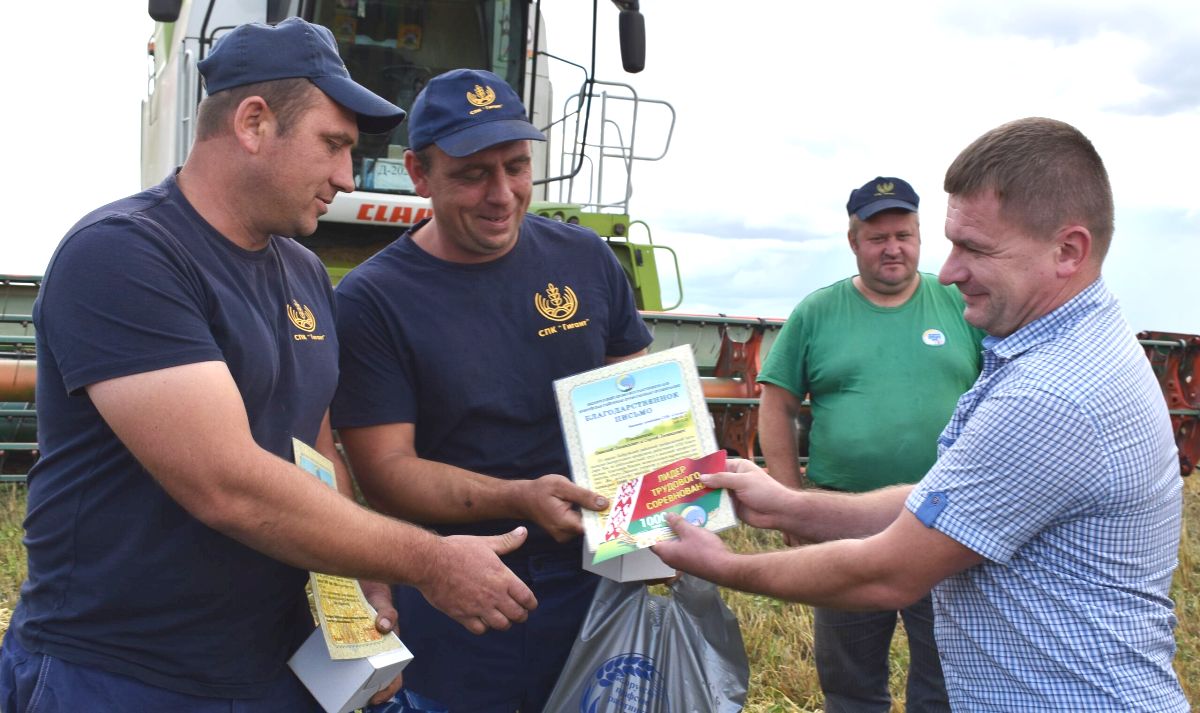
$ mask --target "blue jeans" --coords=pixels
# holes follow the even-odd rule
[[[930,596],[900,611],[868,612],[851,612],[814,607],[814,630],[816,667],[825,698],[825,713],[888,713],[891,699],[888,687],[890,646],[898,616],[902,617],[909,642],[910,660],[906,693],[906,710],[910,713],[938,712],[946,713],[950,710],[933,631],[933,611]]]
[[[415,657],[402,673],[405,686],[390,703],[369,709],[372,713],[515,713],[540,713],[555,684],[589,608],[599,578],[580,569],[581,552],[573,546],[568,551],[541,555],[503,557],[503,561],[529,586],[539,601],[526,623],[515,625],[507,631],[490,631],[478,637],[430,606],[419,592],[406,586],[393,590],[399,616],[398,633]]]
[[[0,711],[7,713],[123,713],[135,711],[183,713],[323,713],[321,708],[289,669],[284,667],[265,697],[256,699],[223,699],[188,695],[149,685],[129,677],[71,663],[53,656],[28,652],[17,641],[11,632],[5,636],[0,653]]]

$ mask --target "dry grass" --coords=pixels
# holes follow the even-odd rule
[[[810,607],[753,594],[723,590],[725,600],[739,621],[751,666],[750,691],[747,710],[757,713],[776,713],[786,711],[820,711],[822,700],[815,670],[812,664],[813,652],[812,612]],[[754,530],[745,525],[725,534],[724,538],[733,550],[744,552],[780,549],[783,545],[780,533]]]
[[[812,661],[812,615],[808,607],[743,593],[723,591],[726,600],[739,619],[751,666],[751,685],[745,713],[804,713],[821,711],[823,702]],[[1200,711],[1200,476],[1185,478],[1185,511],[1183,536],[1173,590],[1179,624],[1176,633],[1178,646],[1175,667],[1189,701]],[[24,486],[0,485],[0,632],[4,631],[26,570],[21,538],[21,524],[24,514]],[[783,545],[777,533],[764,533],[743,527],[725,534],[732,547],[742,552],[779,548]],[[892,678],[893,712],[903,711],[903,673],[907,667],[907,649],[901,627],[892,647]]]
[[[1172,593],[1179,622],[1176,632],[1177,650],[1175,660],[1175,669],[1182,683],[1184,691],[1194,710],[1200,710],[1200,477],[1195,475],[1185,478],[1183,530],[1180,551],[1180,562],[1174,578]]]
[[[25,554],[22,542],[23,530],[22,525],[25,513],[24,485],[10,484],[0,484],[0,628],[0,633],[7,630],[9,615],[18,598],[20,585],[24,580],[27,572]]]

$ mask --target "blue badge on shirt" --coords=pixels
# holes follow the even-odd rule
[[[948,502],[948,495],[944,492],[931,492],[926,495],[924,502],[917,509],[915,515],[919,521],[923,523],[926,527],[932,527],[937,518],[945,508]]]

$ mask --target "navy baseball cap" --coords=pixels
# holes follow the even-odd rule
[[[847,211],[862,220],[867,220],[879,212],[890,209],[900,209],[911,212],[918,212],[919,196],[906,181],[893,177],[877,177],[859,188],[852,191],[847,204]]]
[[[464,157],[498,144],[516,140],[545,140],[545,136],[531,124],[517,93],[499,76],[489,71],[470,69],[457,69],[439,75],[430,80],[413,103],[408,130],[411,150],[419,151],[434,143],[449,156]]]
[[[291,78],[307,78],[331,99],[356,114],[359,130],[368,133],[384,133],[391,130],[405,118],[405,111],[355,82],[338,54],[336,43],[330,29],[292,16],[273,26],[259,23],[242,24],[221,37],[210,54],[197,64],[209,94],[254,83]]]

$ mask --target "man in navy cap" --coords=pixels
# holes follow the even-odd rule
[[[963,321],[963,300],[956,287],[940,285],[935,276],[918,272],[920,241],[917,194],[905,180],[892,177],[878,177],[850,192],[848,242],[857,262],[858,274],[812,293],[795,308],[768,355],[758,379],[763,388],[760,412],[760,439],[770,474],[789,487],[811,486],[836,491],[861,492],[919,480],[936,460],[937,437],[948,420],[959,396],[971,386],[979,371],[982,333]],[[909,644],[910,664],[905,704],[908,711],[949,711],[933,630],[932,604],[928,596],[899,611],[848,612],[818,607],[814,613],[815,662],[829,713],[890,710],[888,655],[897,619],[902,617]],[[798,458],[799,422],[806,393],[812,399],[807,471],[802,473]]]
[[[531,142],[545,139],[529,121],[517,95],[498,75],[479,70],[455,70],[431,79],[412,107],[405,163],[418,193],[431,199],[434,214],[346,276],[336,291],[342,373],[332,415],[356,476],[370,504],[384,512],[430,526],[443,534],[491,534],[526,525],[531,533],[523,548],[502,558],[533,590],[540,604],[526,623],[474,638],[435,611],[410,587],[396,588],[401,634],[416,658],[405,670],[404,710],[504,713],[541,711],[571,647],[596,585],[595,577],[581,569],[581,518],[576,508],[603,509],[603,497],[572,484],[551,383],[556,379],[642,353],[652,340],[635,307],[631,288],[610,249],[590,230],[526,214],[533,188]]]
[[[327,413],[337,380],[337,345],[329,279],[315,256],[289,238],[310,234],[336,194],[353,190],[350,151],[361,131],[386,131],[401,121],[405,113],[351,80],[328,30],[294,18],[276,26],[244,25],[229,32],[199,65],[209,96],[200,104],[195,145],[183,168],[152,189],[100,208],[72,227],[50,262],[36,306],[40,459],[29,475],[27,534],[29,573],[0,657],[0,709],[7,711],[320,711],[285,662],[314,627],[304,590],[308,570],[410,584],[471,631],[508,627],[537,605],[531,593],[497,558],[524,541],[520,530],[491,539],[445,537],[369,512],[293,465],[293,437],[336,459]],[[338,468],[342,490],[348,492],[348,475]]]

